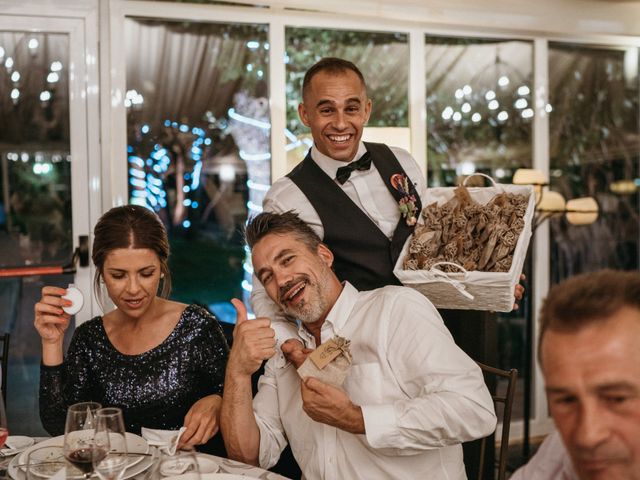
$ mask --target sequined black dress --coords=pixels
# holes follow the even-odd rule
[[[127,431],[140,434],[141,427],[164,429],[178,429],[183,425],[185,416],[189,409],[198,399],[211,394],[222,394],[225,367],[228,354],[228,347],[220,325],[210,313],[197,305],[189,305],[182,314],[174,330],[159,346],[139,355],[125,355],[116,350],[107,337],[101,317],[97,317],[79,326],[75,331],[63,364],[58,366],[41,366],[40,385],[40,415],[43,426],[52,435],[63,435],[67,406],[78,402],[91,400],[100,402],[104,406],[122,407]]]

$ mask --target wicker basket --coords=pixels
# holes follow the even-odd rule
[[[394,268],[394,274],[404,285],[422,292],[437,308],[475,310],[486,310],[508,312],[513,308],[515,286],[519,281],[532,232],[532,223],[535,210],[535,196],[533,187],[507,184],[496,184],[492,178],[493,187],[468,187],[471,197],[480,204],[486,204],[496,195],[503,192],[529,195],[529,200],[524,217],[524,226],[517,241],[510,270],[506,272],[467,271],[459,265],[454,264],[461,273],[445,273],[437,267],[443,263],[436,264],[429,270],[403,270],[403,261],[408,252],[411,236],[406,242]],[[436,202],[443,204],[454,196],[455,187],[429,188],[422,203],[426,205]]]

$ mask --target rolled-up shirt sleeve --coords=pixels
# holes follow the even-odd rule
[[[393,316],[393,320],[387,323],[386,345],[388,362],[395,379],[407,398],[376,405],[361,405],[364,418],[367,442],[374,448],[406,449],[405,454],[456,444],[487,436],[495,430],[496,420],[493,402],[478,365],[455,344],[435,307],[419,293],[406,288],[396,299],[389,311]]]
[[[274,466],[279,459],[282,452],[288,443],[280,417],[278,406],[278,395],[275,376],[275,369],[278,368],[272,358],[265,365],[265,372],[260,378],[258,384],[258,392],[254,398],[253,403],[253,410],[260,433],[259,462],[261,468],[268,469]]]

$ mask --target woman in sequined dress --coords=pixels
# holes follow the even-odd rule
[[[96,268],[94,288],[100,303],[103,285],[116,308],[77,326],[67,352],[63,354],[64,334],[71,317],[61,309],[71,303],[62,298],[67,290],[46,285],[42,291],[42,297],[35,307],[35,326],[42,339],[42,360],[40,382],[40,416],[45,429],[52,435],[63,434],[67,406],[82,401],[98,401],[104,406],[116,406],[123,409],[127,430],[139,434],[141,427],[172,430],[187,427],[181,438],[181,445],[200,445],[210,440],[218,430],[218,420],[228,348],[222,330],[215,317],[199,306],[182,304],[167,299],[171,284],[168,266],[169,245],[165,229],[155,214],[143,207],[130,205],[114,208],[103,215],[95,227],[92,258]]]

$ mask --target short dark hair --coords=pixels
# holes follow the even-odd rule
[[[262,212],[249,221],[245,228],[245,239],[247,244],[251,249],[263,238],[269,234],[293,234],[309,248],[312,252],[316,252],[321,240],[317,233],[292,210],[282,213]]]
[[[589,324],[606,320],[624,307],[631,307],[640,311],[640,274],[636,271],[619,271],[607,269],[599,271],[584,273],[570,278],[559,283],[552,287],[543,303],[540,313],[540,332],[538,348],[538,356],[540,360],[540,348],[546,331],[551,330],[567,332],[575,332]]]
[[[160,262],[161,272],[164,276],[160,296],[167,298],[171,289],[171,278],[168,266],[169,248],[168,238],[164,226],[156,214],[144,207],[136,205],[126,205],[113,208],[103,214],[95,226],[92,251],[92,259],[96,269],[94,280],[94,288],[97,298],[101,301],[100,282],[103,276],[103,268],[106,257],[112,250],[124,248],[147,249],[155,252]]]
[[[335,57],[325,57],[317,62],[306,71],[303,81],[302,92],[303,99],[308,89],[312,79],[314,76],[321,72],[326,72],[332,74],[337,74],[344,73],[348,71],[352,71],[358,76],[361,82],[366,91],[366,83],[362,73],[355,64],[347,60]]]

